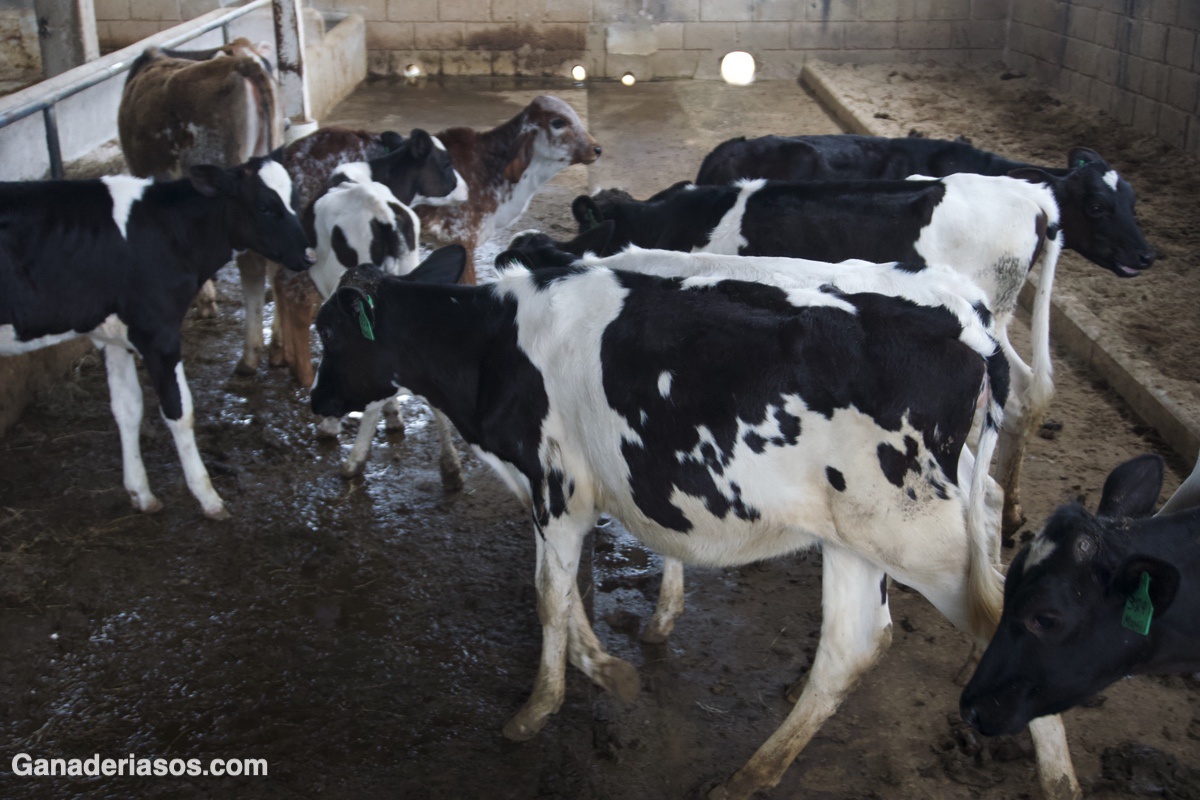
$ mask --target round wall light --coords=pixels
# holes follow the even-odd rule
[[[748,53],[743,51],[734,51],[725,55],[721,62],[720,70],[722,78],[731,85],[742,86],[748,85],[754,81],[756,69],[754,58]]]
[[[584,81],[587,77],[587,72],[584,66],[576,64],[578,65],[573,66],[571,70],[571,76],[575,81],[580,82]]]
[[[633,86],[636,82],[636,78],[632,72],[626,72],[620,79],[621,83],[626,86]]]

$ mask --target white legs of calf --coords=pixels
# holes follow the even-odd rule
[[[380,418],[385,417],[385,430],[403,435],[404,427],[403,415],[396,396],[369,404],[363,411],[355,439],[347,456],[341,467],[341,474],[348,479],[361,475],[369,455],[371,446]],[[432,409],[439,439],[439,467],[444,491],[457,491],[463,487],[460,457],[454,445],[452,436],[453,426],[445,415],[436,409]],[[341,420],[337,418],[323,417],[318,424],[317,434],[319,438],[336,438],[341,430]]]
[[[1039,782],[1041,786],[1043,797],[1047,800],[1079,800],[1083,795],[1074,771],[1066,739],[1065,730],[1060,716],[1056,715],[1034,719],[1030,722],[1029,728],[1035,749]]]
[[[209,476],[199,454],[194,435],[194,416],[192,398],[186,380],[182,363],[178,362],[175,368],[175,374],[182,405],[182,416],[177,421],[164,418],[174,439],[189,489],[201,504],[204,513],[207,517],[220,520],[230,518],[222,500],[213,487]]]
[[[267,261],[257,254],[248,251],[238,254],[236,261],[241,280],[245,314],[244,346],[243,354],[235,368],[236,373],[242,375],[254,374],[258,368],[265,348],[263,336],[263,321],[266,290]]]
[[[133,352],[115,341],[93,337],[94,342],[104,351],[112,412],[117,423],[122,450],[124,485],[130,496],[134,507],[143,512],[152,513],[162,509],[162,504],[151,491],[140,449],[140,426],[145,409]],[[205,515],[214,519],[225,519],[230,516],[214,487],[200,457],[194,435],[194,416],[192,398],[186,380],[182,363],[176,363],[175,378],[180,396],[183,413],[178,421],[163,418],[172,434],[188,488],[200,503]]]
[[[885,594],[881,599],[880,585],[884,578],[884,572],[857,554],[828,544],[823,547],[822,605],[823,621],[817,652],[802,695],[778,729],[725,785],[715,788],[709,795],[710,800],[743,799],[776,785],[786,770],[828,717],[832,715],[863,673],[873,665],[891,641],[891,617]]]
[[[672,631],[676,621],[684,609],[684,574],[682,561],[664,556],[663,575],[659,597],[654,615],[640,636],[642,642],[657,644],[665,642]]]
[[[102,346],[105,358],[111,409],[118,426],[122,450],[124,485],[130,496],[134,507],[145,513],[152,513],[161,510],[162,504],[152,493],[140,451],[140,429],[144,408],[142,390],[137,376],[135,359],[130,351],[116,344]]]
[[[594,510],[551,520],[536,536],[536,583],[538,594],[538,612],[543,634],[541,657],[533,691],[525,706],[504,726],[503,733],[507,738],[518,741],[529,739],[542,729],[551,715],[561,707],[565,692],[565,671],[567,659],[599,685],[622,700],[633,700],[641,687],[635,668],[626,661],[607,654],[588,622],[576,581],[582,541],[594,525],[597,515]]]

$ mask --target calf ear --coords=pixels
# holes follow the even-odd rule
[[[517,183],[533,159],[533,151],[537,130],[530,130],[522,134],[517,143],[514,156],[504,169],[504,178],[512,183]]]
[[[1024,167],[1009,171],[1007,174],[1009,177],[1037,184],[1052,184],[1055,179],[1051,174],[1041,169],[1033,167]]]
[[[601,218],[599,211],[593,199],[586,195],[580,195],[572,203],[572,212],[580,226],[580,233],[584,232],[598,224]]]
[[[1097,164],[1102,167],[1108,167],[1102,156],[1092,149],[1080,147],[1075,147],[1070,150],[1068,154],[1068,169],[1074,170],[1092,164]]]
[[[210,164],[193,165],[189,171],[189,178],[193,187],[202,195],[206,197],[215,197],[228,191],[230,186],[229,178],[224,168]]]
[[[428,132],[422,129],[413,129],[410,135],[408,142],[414,158],[419,161],[425,161],[429,156],[432,151],[433,147],[432,139]]]
[[[1151,513],[1157,501],[1163,482],[1163,459],[1156,454],[1144,454],[1118,465],[1106,479],[1102,492],[1097,515],[1105,517],[1145,517]]]
[[[405,140],[402,135],[394,131],[389,130],[381,133],[379,138],[386,151],[390,153],[400,148],[403,144]]]
[[[604,254],[614,232],[615,224],[612,220],[606,220],[582,233],[570,242],[562,246],[563,250],[577,256],[583,256],[585,252],[591,252],[600,255]]]
[[[1176,596],[1181,580],[1180,572],[1176,567],[1162,560],[1143,555],[1132,555],[1126,559],[1118,569],[1110,587],[1115,594],[1124,597],[1128,597],[1138,590],[1143,573],[1150,574],[1149,594],[1154,610],[1154,616],[1159,617],[1169,608]]]
[[[519,266],[533,270],[533,265],[531,259],[524,253],[515,249],[509,249],[499,254],[494,261],[494,265],[497,270],[503,270]]]
[[[448,284],[458,283],[466,267],[466,250],[462,245],[454,244],[437,249],[414,270],[402,277],[406,280],[425,283]]]

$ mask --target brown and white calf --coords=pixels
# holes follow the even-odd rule
[[[283,120],[278,108],[270,45],[239,38],[221,47],[202,51],[166,51],[151,47],[135,60],[126,81],[118,111],[118,129],[122,150],[131,174],[140,177],[179,178],[191,167],[205,163],[231,167],[268,154],[283,143]],[[215,315],[215,288],[211,282],[205,283],[196,306],[203,317]],[[241,262],[250,257],[239,257],[239,268],[245,270]]]
[[[418,209],[424,232],[436,242],[463,244],[467,251],[467,268],[461,280],[467,284],[475,284],[474,251],[496,231],[515,221],[523,212],[538,189],[565,167],[576,164],[591,164],[599,158],[602,148],[587,131],[573,108],[560,98],[545,95],[537,97],[512,119],[488,131],[478,131],[464,127],[449,128],[437,134],[470,189],[467,202],[453,207],[426,208]]]
[[[275,314],[270,356],[271,366],[288,366],[299,383],[307,387],[313,380],[309,341],[309,328],[320,298],[306,274],[280,272],[277,265],[257,257],[251,256],[239,259],[245,306],[246,323],[243,355],[236,370],[241,374],[251,374],[257,370],[264,349],[263,332],[263,313],[266,279],[270,277],[275,301]],[[365,161],[385,155],[399,147],[405,141],[398,133],[387,131],[379,134],[330,125],[288,145],[283,152],[282,162],[297,190],[297,211],[303,215],[326,188],[335,170],[346,163]]]

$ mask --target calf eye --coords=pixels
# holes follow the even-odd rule
[[[561,118],[555,118],[551,123],[552,128],[556,129],[563,129],[566,125],[566,121]]]
[[[1026,624],[1027,628],[1032,632],[1036,634],[1042,634],[1050,632],[1056,629],[1059,624],[1058,618],[1049,614],[1037,614],[1027,619]]]

